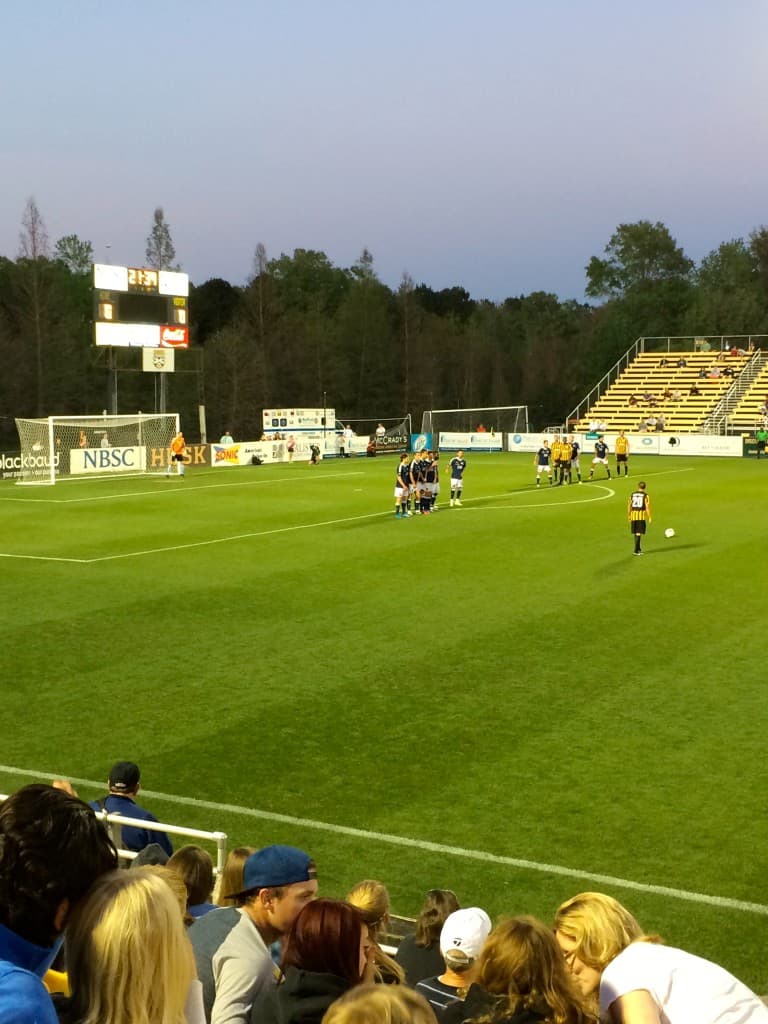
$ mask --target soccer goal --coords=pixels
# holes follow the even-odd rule
[[[179,428],[179,414],[139,414],[133,415],[59,416],[36,419],[16,418],[21,450],[21,472],[16,482],[20,484],[55,484],[59,479],[110,476],[117,474],[132,475],[163,471],[168,465],[170,443]]]
[[[480,407],[456,409],[428,410],[423,413],[421,430],[422,434],[432,434],[435,442],[441,447],[465,447],[492,448],[492,444],[482,445],[483,436],[496,439],[503,444],[504,434],[528,433],[528,407],[524,405],[495,407]],[[445,445],[439,438],[445,438]]]

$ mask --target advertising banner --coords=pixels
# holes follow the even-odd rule
[[[454,432],[439,432],[439,444],[440,450],[494,451],[501,451],[503,446],[503,437],[501,433],[489,432],[472,432],[468,433]]]
[[[330,407],[326,408],[297,408],[263,409],[263,428],[266,433],[282,432],[286,430],[322,430],[324,426],[329,431],[335,431],[335,408]]]
[[[122,448],[100,448],[70,449],[70,473],[74,475],[122,472],[143,472],[146,464],[146,448],[142,445]]]

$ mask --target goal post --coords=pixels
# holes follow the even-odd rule
[[[138,414],[132,415],[53,416],[35,419],[15,418],[21,448],[21,471],[16,483],[52,485],[62,478],[75,478],[132,475],[163,471],[167,466],[170,443],[179,428],[179,414]]]
[[[524,405],[427,410],[422,414],[421,434],[432,434],[434,445],[446,448],[476,448],[481,451],[502,447],[505,435],[528,432],[528,407]],[[497,444],[489,443],[492,438],[497,439]]]

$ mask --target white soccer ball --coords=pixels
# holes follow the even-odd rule
[[[670,538],[674,537],[675,535],[675,530],[672,528],[668,528],[663,532],[665,533],[665,537]]]

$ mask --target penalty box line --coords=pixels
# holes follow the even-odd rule
[[[537,861],[494,854],[489,852],[341,825],[230,804],[142,789],[146,796],[168,803],[309,829],[371,842],[375,842],[489,864],[586,881],[698,904],[768,916],[768,905],[649,883]],[[63,777],[60,773],[49,773],[0,765],[0,772],[19,776],[51,780]],[[73,777],[68,777],[73,784],[103,790],[103,782]]]
[[[347,473],[343,472],[316,474],[309,477],[305,475],[257,480],[220,482],[215,484],[204,484],[159,490],[155,489],[151,490],[67,498],[42,498],[1,496],[0,501],[39,504],[72,504],[127,499],[137,497],[187,493],[192,493],[206,489],[219,489],[239,487],[261,486],[299,481],[331,479],[341,477],[360,476],[364,475],[362,471],[351,471]],[[177,474],[158,473],[155,478],[158,482],[164,480],[172,481],[179,479]]]

